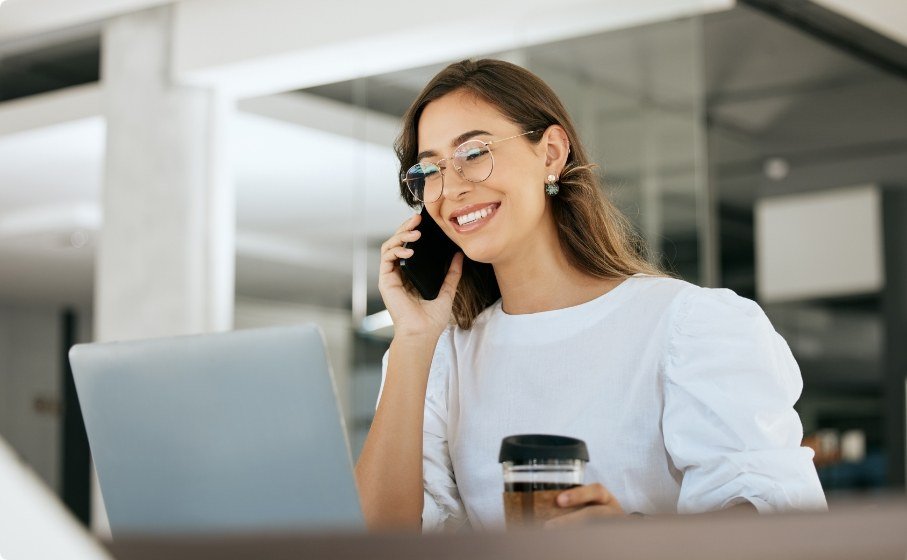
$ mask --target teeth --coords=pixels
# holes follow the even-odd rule
[[[487,207],[475,212],[470,213],[466,215],[460,216],[457,219],[460,226],[464,225],[486,217],[492,213],[494,209],[493,205],[492,207]]]

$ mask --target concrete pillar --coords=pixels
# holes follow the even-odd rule
[[[235,103],[214,91],[174,84],[171,71],[172,9],[168,5],[113,18],[104,24],[102,39],[102,76],[107,134],[103,201],[103,224],[97,252],[95,290],[95,338],[98,342],[206,332],[233,328],[235,200],[226,154],[227,128]],[[94,491],[92,527],[102,537],[109,532],[98,491]]]

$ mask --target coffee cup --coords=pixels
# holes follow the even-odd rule
[[[506,528],[540,526],[550,519],[577,510],[583,506],[563,507],[556,504],[557,496],[565,490],[582,485],[584,481],[585,467],[589,460],[587,446],[582,440],[566,436],[539,434],[525,434],[506,437],[502,440],[499,457],[503,469],[504,487],[503,496]]]

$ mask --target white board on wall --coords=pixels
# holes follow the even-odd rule
[[[757,200],[755,208],[757,293],[761,302],[773,302],[864,294],[879,291],[884,284],[883,244],[881,214],[881,191],[876,185],[863,185],[809,193],[768,197]]]

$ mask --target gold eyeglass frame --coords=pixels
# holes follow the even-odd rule
[[[441,176],[441,190],[437,198],[430,202],[434,202],[438,200],[443,196],[444,184],[444,175],[445,167],[440,166],[441,162],[445,162],[454,158],[464,145],[473,142],[479,142],[486,148],[494,144],[498,144],[505,141],[538,132],[544,132],[543,128],[526,132],[509,137],[490,141],[484,141],[476,139],[467,140],[459,145],[454,151],[452,155],[441,159],[433,164],[438,168]],[[491,169],[486,177],[477,181],[469,180],[464,174],[461,167],[454,165],[452,166],[462,178],[468,182],[477,183],[487,180],[493,172],[494,168],[494,161],[493,150],[489,149],[488,152],[491,157]],[[411,187],[406,177],[410,169],[421,164],[417,163],[410,167],[401,175],[401,180],[406,186],[415,201],[425,203],[426,201],[420,200]]]

